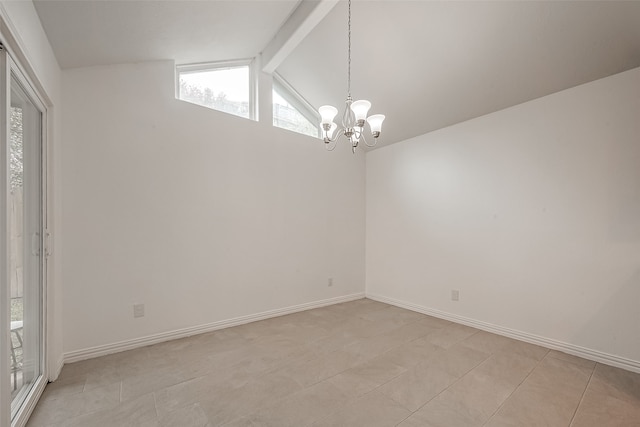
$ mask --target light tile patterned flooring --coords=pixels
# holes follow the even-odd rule
[[[474,426],[500,427],[545,426],[599,427],[614,426],[640,427],[640,375],[366,299],[262,321],[67,365],[56,382],[48,385],[27,426],[95,426],[175,427],[209,426],[242,427],[246,426],[451,427]]]

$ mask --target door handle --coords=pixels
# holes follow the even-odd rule
[[[40,232],[36,232],[32,234],[31,241],[31,252],[33,256],[39,256],[40,254]]]
[[[45,231],[45,243],[44,241],[45,247],[45,256],[47,257],[51,256],[52,252],[52,236],[50,232],[49,231]]]

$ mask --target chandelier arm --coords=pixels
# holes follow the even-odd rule
[[[325,142],[325,146],[327,151],[334,151],[337,146],[337,139],[327,142]]]
[[[366,139],[363,132],[362,138],[364,142],[367,147],[375,147],[377,143],[377,139],[375,137],[373,144],[369,144]]]
[[[374,136],[374,140],[373,144],[369,144],[367,141],[365,134],[365,128],[364,126],[362,127],[355,127],[354,129],[355,135],[359,141],[360,137],[364,142],[364,144],[368,147],[373,147],[376,145],[377,141],[375,137]]]
[[[361,132],[360,130],[359,136],[359,140],[361,139],[365,144],[366,145],[368,146],[364,132],[364,128],[363,127]]]
[[[327,143],[333,143],[338,141],[340,137],[344,134],[344,128],[340,128],[335,130],[335,136],[332,138],[327,138],[325,135],[324,140],[324,142]]]

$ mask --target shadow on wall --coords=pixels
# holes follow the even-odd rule
[[[609,205],[612,209],[609,230],[609,238],[615,243],[640,243],[640,187],[638,183],[640,179],[638,168],[640,164],[640,146],[635,146],[629,147],[621,153],[618,153],[614,161],[618,162],[612,166],[613,182],[609,185],[608,193],[610,198]]]
[[[607,337],[611,339],[607,352],[636,362],[640,361],[640,268],[615,292],[610,292],[610,298],[603,301],[597,313],[587,321],[570,342],[592,342],[594,336]],[[593,349],[601,351],[606,347],[602,345]]]

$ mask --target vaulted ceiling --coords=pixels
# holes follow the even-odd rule
[[[354,0],[352,7],[352,93],[355,99],[366,98],[373,102],[372,113],[384,113],[387,117],[383,127],[382,145],[396,142],[610,75],[640,66],[640,1],[519,1],[505,2],[483,1],[374,1]],[[177,63],[206,62],[253,57],[264,51],[286,26],[300,2],[292,0],[175,1],[74,1],[36,0],[34,4],[62,68],[79,67],[172,58]],[[347,1],[323,1],[313,3],[332,3],[323,16],[278,63],[277,71],[313,105],[333,104],[341,109],[346,96],[347,22]]]
[[[297,6],[297,1],[241,1],[127,0],[34,0],[35,7],[61,67],[66,68],[168,59],[172,59],[179,63],[194,63],[249,58],[259,54]]]

